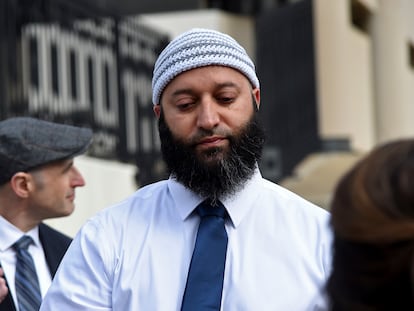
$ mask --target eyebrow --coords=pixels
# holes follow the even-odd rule
[[[68,161],[66,165],[64,167],[62,171],[64,172],[69,170],[73,165],[74,164],[74,160],[72,159],[70,160],[66,160]]]
[[[190,89],[179,89],[175,91],[172,94],[172,96],[176,96],[184,94],[190,94],[194,92]]]
[[[234,87],[239,89],[240,87],[237,83],[231,82],[225,82],[223,83],[219,83],[218,82],[217,87],[221,88],[228,87]]]
[[[238,89],[242,88],[239,85],[233,82],[224,82],[222,83],[216,83],[215,88],[217,89],[221,89],[227,87],[233,87]],[[181,88],[183,89],[178,89],[173,92],[172,95],[173,96],[177,96],[183,94],[190,94],[194,93],[193,89],[189,88]]]

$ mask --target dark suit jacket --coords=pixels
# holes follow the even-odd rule
[[[60,263],[64,255],[72,240],[71,238],[42,223],[39,226],[39,237],[43,247],[45,254],[46,259],[52,278],[53,278]],[[12,296],[10,292],[0,305],[0,311],[16,311],[13,300]]]

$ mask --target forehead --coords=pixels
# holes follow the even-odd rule
[[[68,159],[64,159],[51,162],[38,167],[30,171],[32,172],[45,172],[50,171],[63,169],[70,166],[73,162],[73,158],[66,158]]]
[[[229,67],[213,65],[215,66],[207,66],[193,69],[183,72],[173,79],[167,86],[163,93],[167,93],[173,89],[180,88],[208,88],[223,85],[233,85],[236,87],[250,89],[251,87],[249,80],[242,73],[235,69]]]

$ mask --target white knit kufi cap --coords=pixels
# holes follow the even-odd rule
[[[251,83],[253,87],[259,87],[259,81],[256,74],[254,64],[243,47],[228,35],[214,30],[195,28],[180,35],[170,42],[158,57],[154,67],[152,83],[153,94],[152,99],[154,105],[159,103],[161,95],[167,85],[178,75],[186,71],[197,68],[212,65],[220,65],[233,68],[239,71],[245,75]]]

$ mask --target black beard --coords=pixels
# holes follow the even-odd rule
[[[234,195],[252,176],[260,159],[265,139],[264,131],[258,120],[256,111],[249,121],[239,132],[236,136],[228,136],[230,150],[226,151],[221,148],[212,148],[198,156],[195,151],[193,144],[184,142],[180,139],[174,137],[164,119],[162,111],[158,123],[162,153],[170,174],[179,182],[204,198],[210,197],[213,201]],[[204,136],[212,135],[209,131],[204,131]]]

